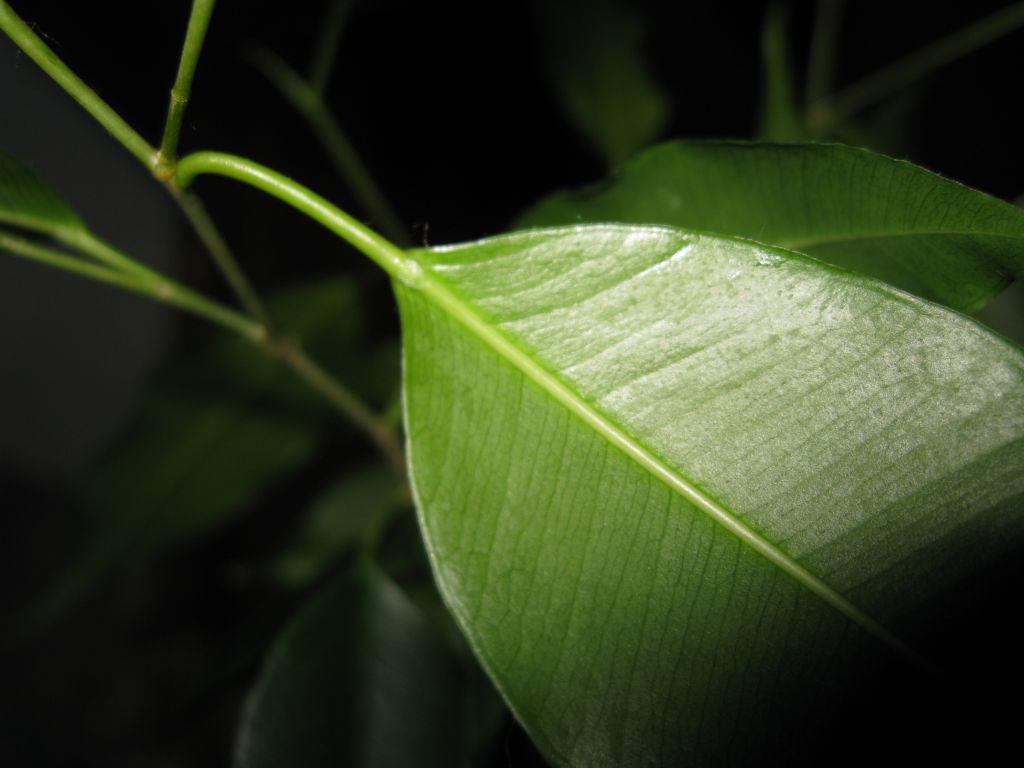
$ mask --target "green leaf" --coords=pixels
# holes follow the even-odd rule
[[[53,236],[76,230],[85,230],[85,225],[54,191],[29,169],[13,158],[0,151],[0,224],[6,224]]]
[[[981,565],[1021,545],[1024,501],[1024,353],[965,316],[801,255],[746,241],[666,228],[608,225],[532,231],[416,254],[425,272],[418,287],[397,286],[405,339],[405,389],[411,477],[440,591],[489,672],[546,757],[558,766],[757,764],[802,740],[847,691],[853,677],[886,657],[917,669],[921,658],[908,647],[915,614],[941,605],[945,590]]]
[[[667,121],[669,109],[666,97],[649,72],[642,53],[643,25],[641,17],[628,6],[615,0],[567,0],[538,4],[547,64],[552,85],[559,102],[576,129],[612,167],[617,166],[657,138]]]
[[[450,768],[468,764],[473,743],[467,739],[475,702],[467,683],[467,672],[441,636],[402,591],[383,574],[367,567],[342,573],[305,606],[276,641],[248,703],[238,739],[236,763],[240,768],[366,766],[435,766]]]
[[[761,41],[762,99],[758,135],[763,141],[786,142],[804,141],[810,138],[797,103],[792,69],[788,56],[788,36],[786,30],[787,15],[784,6],[774,2],[767,10],[763,24]]]
[[[384,466],[370,465],[345,474],[337,480],[314,501],[303,525],[291,545],[274,560],[269,568],[277,582],[293,587],[310,585],[325,574],[330,566],[344,553],[358,546],[386,522],[387,517],[399,504],[400,500],[394,474]]]
[[[873,276],[928,299],[968,313],[978,309],[1024,271],[1024,211],[907,163],[860,149],[838,145],[770,145],[735,142],[680,142],[666,143],[640,155],[610,182],[577,192],[560,192],[541,202],[518,222],[519,228],[587,222],[615,222],[664,224],[735,235],[806,253],[824,261]]]
[[[109,574],[150,561],[235,519],[270,488],[303,466],[316,452],[328,427],[343,423],[286,370],[248,342],[227,334],[218,336],[191,356],[168,365],[145,391],[129,429],[91,470],[81,490],[85,527],[81,552],[43,600],[40,617],[53,615]],[[354,361],[361,323],[355,286],[347,280],[320,280],[282,292],[267,302],[272,316],[343,379]]]

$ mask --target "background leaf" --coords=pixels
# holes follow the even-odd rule
[[[633,8],[616,0],[564,0],[537,4],[549,75],[556,97],[574,126],[611,167],[617,166],[654,140],[664,127],[670,110],[664,94],[651,75],[642,51],[644,21]]]
[[[304,465],[320,446],[329,428],[344,424],[324,403],[309,397],[303,384],[258,349],[237,337],[220,335],[189,358],[166,367],[143,396],[131,427],[96,466],[83,485],[82,498],[86,531],[77,559],[43,599],[41,614],[51,615],[111,572],[151,561],[170,549],[208,533],[238,517],[259,496]],[[359,348],[361,321],[355,285],[344,279],[315,281],[280,293],[268,302],[272,316],[343,379],[352,371],[354,379],[375,388],[379,380],[393,376],[397,361],[388,359],[385,366]],[[383,387],[374,390],[378,399],[388,391]],[[384,366],[387,375],[368,370]]]
[[[467,765],[479,747],[471,723],[480,714],[476,691],[468,685],[468,673],[446,643],[404,593],[380,571],[364,566],[343,572],[306,604],[273,645],[263,671],[248,704],[238,739],[236,763],[240,768],[288,766],[366,766],[403,768],[410,765],[448,767]]]
[[[85,224],[64,202],[57,193],[25,166],[5,153],[0,152],[0,224],[7,224],[46,234],[53,234],[70,230],[85,230]]]
[[[914,166],[864,150],[838,145],[771,145],[736,142],[679,142],[666,143],[640,155],[609,182],[576,192],[562,192],[545,199],[516,223],[520,227],[606,221],[673,225],[740,236],[805,253],[839,266],[868,274],[923,297],[969,313],[982,306],[1024,271],[1024,211]]]
[[[758,135],[761,140],[774,142],[798,142],[810,139],[797,103],[793,73],[789,58],[786,9],[780,3],[772,3],[766,13],[762,31],[761,46],[762,90]]]
[[[527,232],[419,254],[430,277],[422,291],[398,286],[404,333],[410,464],[424,532],[442,593],[483,662],[547,758],[559,765],[751,764],[766,755],[815,754],[815,740],[840,725],[877,750],[885,732],[916,749],[912,702],[887,686],[901,671],[878,672],[886,658],[917,669],[901,639],[918,637],[920,617],[943,603],[945,591],[982,565],[1020,551],[1024,486],[1024,354],[966,317],[802,256],[744,241],[662,228],[592,226]],[[886,681],[884,690],[855,706],[854,681]],[[937,696],[947,717],[968,723],[961,696]],[[969,658],[959,643],[942,662],[957,670]]]
[[[291,587],[308,586],[321,577],[343,552],[353,549],[373,533],[372,529],[381,527],[400,502],[394,474],[384,466],[368,465],[352,471],[339,478],[313,502],[304,522],[290,546],[280,553],[270,565],[271,574],[276,581]]]

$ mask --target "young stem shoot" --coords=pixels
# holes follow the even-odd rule
[[[178,163],[175,183],[186,189],[197,176],[205,174],[221,175],[248,184],[285,202],[324,226],[370,258],[394,278],[411,285],[417,284],[421,277],[421,268],[399,248],[320,196],[286,176],[247,159],[218,152],[198,152],[187,156]]]
[[[842,13],[842,0],[818,0],[811,40],[807,68],[806,86],[804,104],[806,110],[810,110],[814,105],[826,99],[832,88],[838,50],[839,34],[839,24]]]
[[[200,198],[192,193],[178,188],[172,184],[168,184],[173,196],[210,256],[240,303],[251,316],[267,327],[271,327],[272,323],[265,306],[232,252]]]
[[[411,245],[401,220],[379,187],[352,143],[335,119],[324,99],[323,91],[313,82],[309,82],[279,57],[265,49],[256,49],[250,53],[250,59],[292,106],[305,120],[318,139],[341,177],[345,180],[365,214],[374,222],[375,226],[391,240],[404,247]]]
[[[808,110],[808,120],[815,131],[822,132],[839,122],[913,84],[932,72],[1024,26],[1024,2],[1018,2],[972,23],[944,37],[843,89],[830,99],[819,102]]]
[[[284,175],[246,159],[217,152],[200,152],[186,156],[177,165],[176,183],[183,189],[188,187],[197,176],[205,174],[219,175],[248,184],[287,203],[341,237],[370,258],[394,278],[408,284],[415,285],[422,279],[422,271],[418,263],[389,241],[367,228],[320,196]],[[298,348],[285,344],[279,350],[278,355],[292,370],[328,399],[354,423],[364,429],[387,458],[392,467],[403,480],[405,463],[397,433],[387,417],[373,413],[347,389],[330,377]]]
[[[175,89],[186,96],[177,103],[172,90],[172,102],[162,150],[158,151],[150,145],[91,89],[72,72],[46,44],[4,1],[0,0],[0,28],[95,119],[168,187],[241,303],[253,317],[267,325],[266,312],[242,270],[198,200],[178,194],[173,184],[173,163],[168,165],[166,158],[175,152],[180,127],[205,33],[214,4],[213,0],[199,0],[194,4]]]
[[[49,233],[60,241],[87,254],[100,263],[95,264],[40,245],[7,232],[0,232],[0,249],[156,299],[205,318],[262,345],[330,401],[344,416],[366,431],[405,483],[404,460],[397,432],[384,417],[375,416],[369,408],[292,343],[271,334],[269,319],[261,301],[199,200],[183,190],[177,178],[192,178],[176,169],[175,154],[191,86],[215,0],[195,0],[159,153],[60,60],[33,30],[4,1],[0,0],[0,29],[114,137],[167,186],[252,319],[220,305],[144,267],[87,232]],[[405,262],[399,249],[364,229],[363,245],[379,254],[384,263]],[[195,171],[202,172],[202,159],[192,164]],[[283,177],[266,171],[269,180]],[[350,220],[355,229],[362,229],[354,220]]]
[[[304,352],[302,348],[285,340],[278,343],[275,349],[277,358],[342,413],[369,437],[386,460],[400,483],[406,483],[406,467],[404,454],[398,434],[387,418],[376,413],[348,389],[342,385]]]
[[[310,65],[308,81],[315,93],[322,99],[326,92],[333,68],[342,31],[352,8],[353,0],[334,0],[329,7],[321,26],[321,33]]]
[[[191,93],[192,83],[216,0],[194,0],[190,16],[176,79],[170,93],[170,102],[162,140],[156,163],[155,173],[159,176],[168,178],[173,176],[173,167],[176,160],[181,128]]]

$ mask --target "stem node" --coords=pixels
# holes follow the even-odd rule
[[[175,176],[177,163],[171,158],[165,155],[162,151],[158,151],[154,156],[152,164],[152,174],[160,183],[173,186],[175,183]]]

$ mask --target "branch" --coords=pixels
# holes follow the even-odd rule
[[[218,152],[199,152],[186,156],[177,165],[176,184],[186,189],[197,176],[205,174],[219,175],[245,183],[269,194],[290,205],[327,228],[369,257],[393,277],[406,284],[417,285],[422,279],[422,268],[399,248],[320,196],[286,176],[247,159]]]
[[[315,92],[322,97],[326,91],[334,64],[342,30],[352,9],[352,0],[333,0],[321,25],[321,33],[311,62],[308,80]]]
[[[268,327],[273,325],[265,306],[199,197],[192,193],[169,184],[175,199],[222,275],[242,305],[252,317]]]
[[[149,272],[149,276],[119,270],[105,264],[95,264],[42,245],[0,229],[0,249],[21,257],[148,297],[201,317],[239,334],[258,344],[266,342],[267,333],[264,327],[242,315],[156,273]],[[105,260],[104,252],[117,254],[118,261],[129,259],[95,238],[93,246],[96,250],[89,255]]]
[[[157,151],[149,144],[88,86],[72,72],[23,20],[17,16],[7,3],[0,0],[0,29],[45,72],[56,82],[120,143],[151,171],[156,167]]]
[[[249,57],[254,66],[259,69],[303,118],[317,137],[341,177],[346,181],[364,212],[385,235],[398,244],[405,246],[410,244],[404,225],[379,187],[351,141],[341,128],[325,103],[323,93],[313,81],[308,82],[282,59],[269,51],[259,48],[252,51]]]
[[[806,89],[804,103],[807,110],[827,98],[832,86],[838,51],[839,34],[839,23],[841,18],[842,0],[818,0],[812,35],[807,67]]]
[[[1024,26],[1024,1],[1005,8],[973,23],[868,76],[841,91],[829,100],[819,103],[809,110],[809,120],[817,130],[822,130],[903,89],[936,70]]]
[[[215,0],[194,0],[181,55],[176,79],[170,93],[170,102],[160,149],[157,159],[155,173],[162,178],[169,178],[173,176],[173,167],[176,161],[181,128],[191,93],[192,83],[210,20],[215,4]]]

